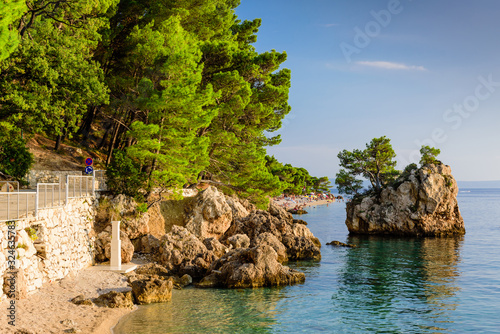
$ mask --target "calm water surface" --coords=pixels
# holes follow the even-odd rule
[[[420,238],[349,237],[344,223],[346,207],[340,203],[308,209],[309,213],[305,218],[310,229],[322,241],[322,260],[318,262],[300,262],[287,264],[306,273],[306,282],[301,285],[279,288],[266,288],[249,290],[197,289],[174,290],[171,303],[144,306],[123,319],[115,328],[114,334],[169,333],[421,333],[500,333],[500,189],[463,189],[458,196],[459,204],[465,223],[467,233],[464,237],[444,239]],[[333,240],[357,244],[358,248],[351,249],[335,248],[324,244]]]

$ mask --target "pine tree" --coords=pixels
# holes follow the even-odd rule
[[[0,61],[6,59],[17,47],[20,41],[19,35],[15,24],[23,15],[27,10],[26,2],[22,0],[0,0]]]

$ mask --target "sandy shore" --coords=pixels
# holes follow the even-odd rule
[[[16,301],[16,327],[7,324],[6,313],[8,299],[0,304],[1,310],[0,333],[14,333],[22,329],[21,333],[45,334],[50,333],[72,333],[71,328],[75,328],[79,334],[106,334],[111,333],[111,329],[123,315],[130,313],[133,309],[113,309],[94,306],[74,305],[69,300],[80,294],[84,294],[86,298],[93,298],[112,290],[123,291],[130,290],[124,275],[112,272],[96,270],[96,267],[90,267],[81,271],[76,275],[71,275],[59,281],[47,283],[38,291],[30,295],[25,299]]]
[[[293,208],[293,207],[297,205],[306,207],[310,206],[329,205],[338,203],[340,202],[329,200],[315,200],[309,201],[305,199],[301,200],[295,200],[295,202],[292,202],[288,200],[282,199],[278,199],[280,200],[273,200],[275,204],[276,204],[287,209]]]

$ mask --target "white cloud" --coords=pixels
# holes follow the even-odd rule
[[[428,70],[425,67],[421,66],[408,65],[400,63],[389,62],[385,61],[357,61],[356,64],[364,66],[372,67],[390,70],[409,70],[424,71]]]

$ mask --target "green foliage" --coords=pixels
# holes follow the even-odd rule
[[[26,132],[51,134],[59,140],[74,135],[78,127],[84,142],[95,129],[102,137],[101,146],[107,146],[108,184],[113,192],[139,196],[156,188],[173,189],[206,181],[216,184],[228,193],[237,193],[262,207],[267,206],[268,198],[285,190],[300,194],[304,189],[320,191],[328,189],[328,178],[312,178],[306,170],[285,165],[275,175],[266,164],[266,147],[280,143],[280,137],[274,133],[290,110],[287,100],[290,87],[291,70],[280,68],[287,56],[285,52],[268,51],[259,54],[253,46],[261,23],[260,19],[241,22],[234,14],[240,0],[131,1],[127,0],[51,1],[28,1],[2,0],[7,6],[0,8],[0,105],[0,120]]]
[[[408,165],[407,165],[403,171],[395,181],[391,183],[391,187],[393,187],[395,189],[399,187],[404,181],[408,180],[410,176],[414,170],[418,170],[418,168],[417,164],[413,163],[412,163]]]
[[[34,162],[33,155],[31,154],[26,146],[26,142],[17,131],[13,130],[8,123],[4,123],[0,122],[0,171],[15,178],[18,181],[23,182],[26,175]]]
[[[24,13],[27,9],[26,2],[23,0],[1,0],[0,3],[0,61],[8,58],[18,45],[20,40],[17,30],[15,28],[15,23]]]
[[[354,195],[358,194],[363,187],[362,180],[356,179],[354,176],[343,169],[341,169],[336,175],[335,183],[338,191],[341,194]]]
[[[137,211],[141,213],[146,213],[148,210],[148,204],[146,203],[138,203],[137,206]]]
[[[210,86],[203,90],[198,89],[201,82],[201,67],[199,63],[201,56],[197,43],[181,28],[179,17],[172,17],[160,24],[154,25],[153,21],[142,29],[135,28],[130,38],[130,43],[134,46],[135,54],[131,57],[137,61],[136,66],[144,69],[143,76],[138,82],[138,89],[140,93],[137,97],[138,106],[148,115],[145,119],[132,123],[128,134],[135,143],[127,148],[127,154],[149,169],[149,190],[155,187],[168,188],[178,188],[189,182],[194,182],[199,172],[208,165],[207,156],[208,139],[197,137],[197,130],[209,124],[214,115],[212,111],[203,111],[203,106],[207,104],[212,97],[212,90]]]
[[[283,193],[297,195],[312,192],[310,191],[319,192],[328,192],[330,187],[330,180],[325,176],[320,178],[311,176],[307,170],[303,168],[298,168],[294,167],[289,164],[284,165],[277,161],[277,159],[273,156],[266,156],[266,167],[271,174],[278,177],[281,184],[281,188],[283,188]]]
[[[422,146],[420,150],[421,156],[420,164],[423,166],[427,164],[438,164],[441,162],[435,158],[440,154],[440,149],[438,149],[428,146]]]
[[[403,177],[405,178],[409,176],[413,170],[417,170],[418,168],[417,164],[413,163],[412,163],[408,165],[407,165],[403,171],[401,175],[401,177]]]
[[[107,8],[106,1],[96,1],[80,2],[58,1],[45,3],[44,1],[27,1],[29,10],[19,25],[22,39],[18,48],[2,65],[0,79],[0,89],[3,93],[0,98],[0,120],[6,120],[26,131],[37,132],[46,131],[54,135],[71,134],[76,128],[89,105],[106,103],[108,98],[102,70],[96,62],[92,61],[92,52],[100,38],[98,31],[107,22],[100,16]]]
[[[239,189],[240,196],[248,198],[253,201],[267,202],[266,196],[272,196],[281,192],[282,186],[278,176],[271,173],[266,166],[266,146],[279,144],[280,136],[271,136],[270,134],[281,127],[281,121],[290,110],[287,101],[291,75],[289,69],[278,69],[286,59],[286,54],[274,51],[258,54],[251,44],[256,41],[256,33],[261,23],[259,19],[242,22],[233,19],[231,29],[214,38],[204,41],[201,48],[204,60],[203,85],[211,85],[218,96],[206,109],[214,110],[216,115],[207,127],[200,129],[198,135],[209,139],[208,155],[209,164],[200,175],[201,178],[215,180]]]
[[[141,190],[145,187],[146,175],[141,172],[140,164],[129,157],[122,151],[116,151],[112,161],[106,171],[107,181],[107,185],[112,194],[122,194],[140,199],[143,196]]]
[[[336,175],[340,182],[348,181],[346,189],[344,184],[341,188],[355,193],[355,189],[348,185],[356,187],[356,183],[352,180],[357,176],[362,176],[370,181],[372,188],[379,190],[393,181],[400,173],[395,169],[396,161],[394,160],[396,156],[389,139],[384,136],[379,138],[374,138],[370,143],[366,144],[366,149],[362,150],[356,149],[351,152],[344,150],[337,155],[340,161],[340,166],[345,169],[340,176]],[[353,179],[346,178],[349,174]]]
[[[330,182],[328,177],[324,176],[325,177],[312,177],[312,190],[315,192],[328,192],[331,186],[331,182]]]
[[[25,230],[30,238],[33,242],[38,239],[37,233],[35,229],[30,227],[26,227],[28,228],[25,228]]]

